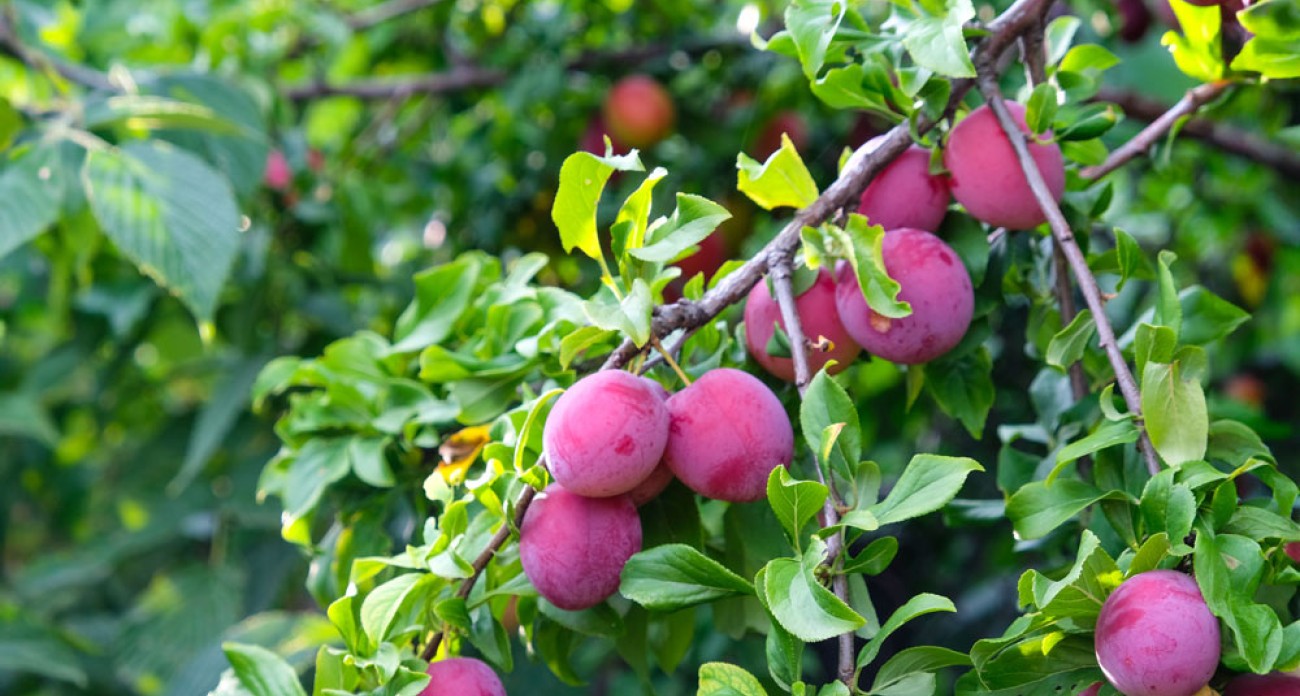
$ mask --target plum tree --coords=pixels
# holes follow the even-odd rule
[[[525,574],[541,595],[557,607],[568,610],[578,610],[595,606],[618,590],[621,570],[629,558],[641,549],[642,531],[636,508],[628,496],[593,498],[579,495],[553,483],[533,501],[526,511],[520,530],[519,552]]]
[[[1171,570],[1154,570],[1130,577],[1107,597],[1099,614],[1095,631],[1096,657],[1105,676],[1116,689],[1125,694],[1148,696],[1190,696],[1205,686],[1214,673],[1220,658],[1220,631],[1218,622],[1207,606],[1194,579],[1186,574]]]
[[[1266,675],[1244,674],[1236,677],[1229,682],[1223,692],[1223,696],[1295,696],[1300,695],[1300,677],[1290,674],[1274,672]]]
[[[816,281],[796,298],[795,304],[805,336],[812,342],[823,336],[834,345],[829,351],[814,350],[809,352],[809,370],[816,373],[831,359],[839,361],[830,371],[837,372],[847,368],[861,350],[842,325],[835,307],[835,285],[830,273],[823,269],[818,272]],[[766,282],[759,282],[749,293],[744,310],[745,336],[750,355],[771,374],[783,380],[793,382],[795,378],[792,358],[771,356],[765,349],[775,332],[774,326],[779,325],[784,332],[786,326],[779,306],[773,297]]]
[[[673,395],[667,402],[670,419],[670,436],[664,459],[674,474],[691,489],[708,498],[738,502],[754,501],[764,498],[768,474],[777,466],[789,464],[793,457],[794,436],[790,420],[778,398],[756,377],[736,369],[722,368],[709,371],[689,386]]]
[[[578,381],[559,398],[547,419],[543,433],[543,444],[554,479],[572,492],[588,496],[610,496],[625,493],[643,481],[661,460],[668,435],[668,414],[663,401],[647,381],[626,372],[613,370],[595,373]]]
[[[478,659],[459,657],[446,659],[430,663],[427,672],[431,678],[430,683],[420,692],[420,696],[505,696],[506,692],[500,679],[490,666]]]
[[[669,93],[654,79],[646,75],[636,74],[621,79],[611,89],[604,100],[603,115],[612,137],[630,147],[642,148],[654,145],[672,133],[676,117],[675,107]]]
[[[989,106],[985,105],[974,110],[952,130],[944,155],[944,162],[950,173],[951,194],[974,217],[992,226],[1013,229],[1029,229],[1042,223],[1047,219],[1034,197],[1010,143]],[[1043,144],[1030,142],[1029,151],[1053,198],[1059,202],[1063,194],[1065,181],[1064,165],[1060,148],[1055,143]],[[1026,107],[1009,101],[1005,103],[1022,132],[1029,133],[1025,118]]]
[[[930,232],[907,228],[886,232],[882,249],[885,269],[900,285],[899,298],[911,303],[912,315],[894,319],[877,314],[866,304],[852,268],[846,263],[837,268],[836,307],[841,321],[851,337],[868,352],[890,361],[907,364],[925,363],[945,354],[961,341],[973,317],[974,295],[970,277],[962,261],[948,245]]]
[[[889,230],[906,227],[931,231],[936,231],[946,214],[950,196],[949,185],[944,177],[929,172],[930,151],[913,144],[876,176],[862,193],[858,210],[872,223]],[[883,135],[868,141],[869,145],[882,142]]]

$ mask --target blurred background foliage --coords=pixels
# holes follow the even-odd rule
[[[263,644],[306,664],[333,632],[306,589],[307,559],[280,537],[279,500],[257,501],[257,477],[279,447],[270,416],[252,414],[248,394],[257,372],[274,355],[318,356],[330,342],[365,328],[386,335],[412,294],[412,274],[475,248],[510,260],[535,249],[557,255],[541,280],[588,291],[597,283],[595,267],[561,255],[550,213],[560,162],[583,143],[610,84],[632,71],[653,75],[671,90],[678,110],[678,132],[641,156],[671,173],[660,192],[687,191],[719,200],[736,216],[725,228],[728,255],[739,258],[759,248],[782,224],[734,193],[736,152],[764,155],[788,129],[819,182],[829,183],[844,147],[857,145],[887,125],[816,101],[796,62],[751,48],[749,30],[771,33],[784,3],[689,0],[524,1],[8,0],[0,3],[0,175],[12,173],[24,146],[49,137],[58,123],[78,123],[108,92],[161,95],[210,108],[232,131],[192,130],[168,120],[118,118],[88,130],[112,144],[150,137],[196,154],[229,179],[243,220],[236,260],[208,323],[139,269],[103,234],[78,185],[66,185],[53,225],[0,257],[0,544],[0,694],[193,694],[212,689],[224,668],[223,639]],[[1242,419],[1264,435],[1288,474],[1297,475],[1300,372],[1300,204],[1294,177],[1184,137],[1119,175],[1109,220],[1148,246],[1174,249],[1182,282],[1194,279],[1255,315],[1232,340],[1211,351],[1211,415]],[[1054,538],[1016,543],[1005,520],[980,525],[987,501],[1000,498],[991,475],[974,479],[945,517],[923,519],[902,531],[900,560],[873,586],[882,615],[918,590],[950,595],[961,612],[899,631],[891,645],[929,643],[963,649],[1014,615],[1014,583],[1022,568],[1066,565],[1074,549]],[[849,374],[870,456],[895,471],[917,450],[961,454],[989,464],[1005,456],[998,428],[1041,421],[1067,395],[1062,377],[1036,370],[1022,346],[1044,320],[1014,304],[998,314],[997,403],[979,441],[928,403],[908,411],[901,371],[891,365],[863,363]],[[1188,86],[1151,29],[1135,43],[1118,42],[1119,15],[1102,0],[1073,3],[1090,39],[1111,47],[1124,61],[1109,73],[1107,87],[1169,104]],[[540,665],[521,659],[507,683],[525,685],[528,693],[623,693],[637,683],[608,644],[590,640],[576,653],[579,671],[593,686],[564,688]],[[724,658],[764,674],[762,637],[735,638],[704,611],[678,680],[661,676],[657,694],[692,692],[695,663]],[[1212,117],[1267,136],[1295,123],[1299,90],[1239,89]],[[356,546],[387,554],[418,525],[408,512],[351,532]],[[1009,240],[1007,258],[1032,259],[1039,240],[1026,233]],[[1118,325],[1128,325],[1142,297],[1133,289],[1114,302]],[[281,153],[290,173],[284,182],[264,177],[270,153]],[[73,173],[86,153],[64,141],[57,150]],[[1130,119],[1107,137],[1119,143],[1142,124]],[[620,201],[639,181],[623,179],[605,202]],[[1028,266],[998,269],[1012,284]],[[419,478],[392,496],[419,495]]]

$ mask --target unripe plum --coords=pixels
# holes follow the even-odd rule
[[[886,272],[900,284],[899,298],[912,304],[912,315],[894,320],[875,313],[866,303],[852,268],[847,262],[837,269],[836,305],[841,321],[852,338],[869,353],[897,363],[916,364],[930,361],[948,352],[961,341],[973,317],[974,295],[970,277],[962,261],[950,247],[937,237],[923,230],[901,229],[885,233],[882,248]]]
[[[675,124],[675,107],[669,94],[657,81],[647,75],[631,75],[618,81],[606,96],[602,114],[613,138],[631,147],[639,148],[648,147],[657,143],[671,133]]]
[[[888,230],[906,227],[931,231],[937,230],[947,211],[950,195],[948,183],[944,177],[931,175],[929,171],[930,152],[913,144],[875,176],[862,194],[858,212],[866,216],[872,225],[879,225]],[[869,141],[868,145],[880,143],[885,136],[879,136]]]
[[[1224,691],[1222,696],[1300,696],[1300,677],[1284,673],[1275,672],[1266,675],[1246,674],[1241,675],[1230,681]]]
[[[1046,218],[1034,196],[1013,149],[990,107],[985,105],[974,110],[952,130],[944,156],[945,164],[949,171],[952,196],[974,217],[990,225],[1016,229],[1032,228],[1044,222]],[[1059,146],[1055,143],[1037,144],[1028,142],[1029,151],[1053,198],[1060,202],[1065,186],[1064,164]],[[1007,100],[1006,105],[1023,133],[1029,134],[1025,119],[1025,106]]]
[[[1076,696],[1098,696],[1098,695],[1103,682],[1095,682]]]
[[[519,553],[525,575],[542,596],[558,607],[568,610],[580,610],[597,605],[616,592],[620,583],[620,573],[627,560],[641,549],[642,531],[636,508],[628,496],[590,498],[573,493],[553,483],[532,502],[526,511],[520,530]]]
[[[1218,622],[1207,606],[1194,579],[1186,574],[1171,570],[1153,570],[1130,577],[1111,593],[1102,606],[1095,629],[1096,657],[1105,676],[1118,691],[1131,696],[1191,696],[1204,687],[1214,673],[1220,658],[1220,630]]]
[[[834,346],[830,351],[813,350],[808,353],[810,373],[815,373],[832,359],[839,362],[830,369],[833,373],[842,371],[854,360],[860,350],[843,326],[835,309],[835,285],[830,273],[823,269],[818,272],[816,281],[794,300],[805,336],[811,342],[821,337],[828,339]],[[793,382],[795,378],[793,360],[789,358],[770,356],[765,349],[774,334],[774,325],[779,324],[784,332],[786,327],[779,305],[773,297],[766,282],[759,281],[749,293],[744,312],[746,342],[751,356],[770,373],[783,380]]]
[[[588,496],[610,496],[625,493],[643,481],[661,460],[668,435],[668,415],[664,402],[646,380],[623,371],[607,370],[593,374],[578,381],[559,398],[547,419],[543,433],[543,443],[549,462],[549,468],[556,481],[572,492]]]
[[[431,678],[430,683],[420,692],[420,696],[505,696],[506,692],[501,681],[495,672],[485,662],[472,658],[449,658],[429,664],[427,671]]]
[[[756,377],[736,369],[722,368],[709,371],[689,386],[673,395],[667,402],[670,418],[670,436],[664,459],[675,475],[692,490],[708,498],[737,502],[757,501],[765,496],[768,476],[776,466],[788,465],[793,457],[794,434],[790,421],[777,397]]]

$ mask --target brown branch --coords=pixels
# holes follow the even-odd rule
[[[1249,131],[1201,117],[1192,117],[1182,127],[1178,133],[1201,141],[1215,148],[1267,166],[1288,177],[1300,178],[1300,155],[1294,148],[1262,138]],[[1126,91],[1103,88],[1097,96],[1098,100],[1114,103],[1122,108],[1127,116],[1150,122],[1160,119],[1170,108],[1166,104]],[[1085,169],[1082,173],[1088,177],[1089,170]]]
[[[516,501],[514,514],[511,521],[503,520],[502,524],[484,549],[475,559],[472,564],[472,574],[462,582],[455,596],[461,599],[467,599],[478,579],[496,553],[511,536],[513,529],[521,527],[525,513],[538,491],[530,485],[526,485]],[[421,659],[428,661],[435,656],[446,631],[440,630],[433,634],[421,653]]]
[[[1117,169],[1129,161],[1145,153],[1169,132],[1179,120],[1196,112],[1200,107],[1218,97],[1231,85],[1225,81],[1201,85],[1187,92],[1179,102],[1155,118],[1145,129],[1111,153],[1103,164],[1082,169],[1080,175],[1087,179],[1097,179]]]
[[[117,91],[118,87],[113,83],[108,74],[80,65],[64,61],[31,48],[24,44],[19,36],[13,15],[17,10],[10,5],[0,10],[0,52],[10,55],[33,69],[47,72],[52,71],[70,82],[95,90]]]
[[[1137,418],[1140,428],[1139,448],[1152,475],[1158,473],[1160,465],[1141,418],[1141,402],[1139,390],[1115,337],[1113,329],[1105,313],[1104,301],[1096,280],[1069,226],[1029,152],[1024,137],[1003,101],[994,73],[989,70],[991,64],[976,62],[979,86],[1015,152],[1027,181],[1047,220],[1057,244],[1065,255],[1094,318],[1100,342],[1108,357],[1129,411]]]

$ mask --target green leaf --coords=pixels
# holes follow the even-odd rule
[[[1179,69],[1190,77],[1205,82],[1212,82],[1223,77],[1225,67],[1222,54],[1220,38],[1220,10],[1218,6],[1202,7],[1180,0],[1171,0],[1170,5],[1176,15],[1182,34],[1171,31],[1163,35],[1161,43],[1169,48]]]
[[[800,405],[800,428],[805,440],[812,451],[819,453],[825,449],[824,436],[828,427],[837,424],[844,425],[835,438],[829,462],[835,470],[847,472],[858,463],[861,453],[862,441],[860,421],[852,400],[844,388],[826,373],[824,369],[815,374]]]
[[[563,248],[569,253],[576,247],[592,259],[601,259],[601,250],[596,225],[596,213],[599,200],[610,175],[615,171],[645,171],[637,152],[633,151],[625,156],[601,157],[585,152],[578,152],[567,157],[561,167],[559,184],[552,210],[552,219],[558,228]]]
[[[852,212],[846,225],[843,229],[833,226],[826,227],[831,237],[838,241],[854,271],[864,298],[871,310],[885,318],[902,318],[910,315],[912,310],[910,304],[897,298],[902,287],[887,273],[883,258],[884,229],[878,225],[872,225],[867,218]]]
[[[26,673],[74,684],[83,689],[87,687],[87,676],[80,664],[79,656],[56,631],[20,621],[16,622],[0,621],[0,672]]]
[[[970,458],[945,456],[930,454],[919,454],[914,456],[902,473],[900,478],[884,500],[868,508],[882,526],[921,516],[938,510],[954,498],[972,471],[985,471],[978,462]]]
[[[1079,18],[1069,15],[1065,15],[1054,19],[1048,24],[1045,34],[1045,45],[1048,51],[1047,65],[1058,65],[1070,48],[1076,33],[1082,22]]]
[[[561,339],[560,348],[560,364],[563,369],[568,369],[577,357],[589,348],[616,335],[618,332],[594,326],[583,326],[567,334]]]
[[[926,364],[923,368],[916,366],[909,367],[909,372],[913,369],[924,369],[925,386],[945,413],[958,419],[974,438],[981,437],[988,414],[994,403],[996,391],[992,376],[992,360],[986,348],[964,353],[956,357],[946,356]]]
[[[1250,319],[1249,313],[1225,300],[1199,285],[1193,285],[1183,290],[1179,295],[1179,301],[1182,317],[1181,329],[1179,333],[1179,342],[1188,345],[1205,345],[1216,341],[1230,334],[1237,328]]]
[[[1033,133],[1040,134],[1051,128],[1058,107],[1056,87],[1045,81],[1035,87],[1028,101],[1026,111],[1026,121]]]
[[[1182,374],[1182,361],[1170,363],[1147,362],[1142,373],[1141,396],[1143,416],[1152,444],[1163,460],[1171,466],[1178,466],[1184,463],[1203,459],[1206,453],[1209,424],[1204,392],[1199,382],[1194,379],[1185,379]]]
[[[231,186],[222,175],[195,156],[159,141],[131,142],[118,149],[95,150],[86,157],[85,174],[89,204],[104,231],[141,270],[177,295],[201,321],[212,319],[220,293],[240,245],[239,216]]]
[[[782,134],[781,147],[761,164],[741,152],[737,157],[738,180],[737,189],[766,210],[780,207],[802,208],[812,203],[819,196],[819,190],[787,134]]]
[[[1089,626],[1094,623],[1106,598],[1124,579],[1115,562],[1102,547],[1099,538],[1089,530],[1084,530],[1075,562],[1069,571],[1058,580],[1051,581],[1036,571],[1029,571],[1029,596],[1021,595],[1021,603],[1031,602],[1047,616],[1053,618],[1071,618],[1081,625]]]
[[[1078,459],[1109,447],[1135,442],[1139,436],[1139,432],[1132,420],[1112,421],[1108,420],[1102,422],[1095,431],[1063,448],[1058,452],[1055,465],[1044,481],[1049,484],[1053,481],[1065,465]]]
[[[621,594],[651,610],[668,612],[730,596],[753,594],[754,590],[750,583],[694,548],[683,544],[666,544],[637,553],[627,562],[622,572]]]
[[[473,300],[482,269],[481,258],[475,255],[464,255],[454,261],[417,273],[414,278],[415,297],[398,318],[394,327],[394,344],[391,350],[395,353],[410,352],[443,342],[451,333],[455,324]]]
[[[120,125],[133,129],[157,130],[162,129],[174,129],[197,130],[226,135],[252,135],[241,125],[226,119],[207,106],[158,96],[141,94],[116,94],[107,97],[90,99],[85,103],[84,127],[88,129],[99,129]]]
[[[629,249],[629,255],[642,260],[656,262],[668,262],[710,235],[721,223],[731,217],[730,212],[724,207],[704,197],[679,193],[677,197],[677,207],[672,217],[665,222],[649,229],[646,247]]]
[[[1071,48],[1064,57],[1060,65],[1060,70],[1084,74],[1090,74],[1104,71],[1120,63],[1119,58],[1102,46],[1095,44],[1083,44]]]
[[[627,336],[638,346],[645,345],[649,340],[651,332],[653,301],[649,287],[644,280],[638,278],[633,281],[632,289],[621,301],[613,302],[608,299],[592,300],[583,303],[583,311],[591,322],[602,329],[617,331]]]
[[[975,17],[974,7],[970,0],[942,0],[942,13],[936,14],[932,11],[940,6],[939,2],[919,3],[914,1],[906,3],[898,2],[893,5],[894,12],[887,26],[894,27],[903,37],[903,45],[916,64],[948,78],[967,78],[975,76],[975,69],[970,59],[963,32],[963,25]]]
[[[0,258],[37,236],[55,222],[59,216],[63,183],[63,175],[56,149],[43,147],[24,151],[0,168],[0,199],[6,202],[0,206]]]
[[[866,85],[868,77],[867,69],[862,63],[853,63],[848,65],[830,69],[821,77],[811,82],[811,89],[814,95],[833,108],[842,109],[858,109],[871,111],[882,114],[893,114],[883,95],[874,90],[874,85]]]
[[[189,438],[184,459],[179,470],[167,486],[168,493],[174,495],[186,488],[221,447],[239,417],[247,407],[248,394],[258,377],[265,362],[262,358],[255,358],[236,365],[232,371],[224,375],[209,398],[200,409]]]
[[[872,687],[872,694],[881,693],[882,688],[899,682],[910,675],[921,673],[931,673],[944,668],[956,666],[971,666],[971,661],[968,655],[945,648],[933,646],[916,646],[901,650],[884,663],[879,669]]]
[[[1263,569],[1263,560],[1259,546],[1253,540],[1234,535],[1220,535],[1198,534],[1195,545],[1193,563],[1196,580],[1212,613],[1224,621],[1232,633],[1236,646],[1251,671],[1261,673],[1271,670],[1281,651],[1283,635],[1280,619],[1270,607],[1252,601]]]
[[[718,662],[709,662],[701,665],[699,672],[699,686],[696,696],[767,696],[766,692],[756,678],[744,669],[730,664]]]
[[[1023,486],[1010,497],[1007,506],[1007,513],[1017,534],[1021,539],[1035,539],[1044,536],[1089,506],[1103,499],[1127,499],[1121,491],[1105,492],[1089,484],[1074,479],[1060,479],[1049,486],[1043,482],[1032,482]]]
[[[816,642],[859,629],[867,621],[835,595],[819,583],[814,571],[822,562],[826,553],[825,543],[815,537],[802,559],[780,558],[770,561],[764,569],[764,588],[766,603],[774,618],[790,633],[804,642]]]
[[[1290,518],[1263,508],[1246,505],[1236,508],[1227,524],[1223,526],[1221,532],[1235,534],[1256,540],[1275,539],[1288,542],[1300,540],[1300,525]]]
[[[793,41],[806,78],[814,78],[820,70],[826,58],[827,51],[846,12],[846,5],[836,0],[796,0],[785,10],[785,27]]]
[[[1280,79],[1300,77],[1300,13],[1292,0],[1267,0],[1248,7],[1237,13],[1237,19],[1253,36],[1245,45],[1232,64],[1233,69],[1259,72],[1266,78]]]
[[[363,601],[360,612],[361,627],[372,644],[376,645],[388,638],[399,613],[411,605],[429,586],[433,576],[422,573],[408,573],[397,576],[377,587],[368,594]]]
[[[922,615],[937,612],[956,612],[956,608],[951,601],[945,597],[928,593],[921,593],[911,598],[901,607],[896,610],[871,639],[859,652],[856,661],[856,667],[860,669],[871,663],[877,655],[884,641],[904,624]]]
[[[767,499],[775,514],[797,549],[800,548],[800,532],[805,524],[815,516],[822,507],[828,495],[828,488],[819,482],[795,480],[790,477],[786,467],[778,466],[772,472],[767,483]]]
[[[253,696],[306,696],[295,672],[283,658],[267,649],[254,645],[227,642],[222,644],[222,649],[225,654],[241,684]]]
[[[1183,484],[1173,484],[1174,470],[1166,469],[1147,481],[1140,502],[1140,508],[1149,533],[1164,532],[1175,549],[1182,548],[1186,552],[1186,547],[1182,545],[1182,541],[1191,531],[1197,507],[1195,497],[1190,488]]]
[[[1178,296],[1177,288],[1170,267],[1176,259],[1176,255],[1172,251],[1162,250],[1158,256],[1157,272],[1158,284],[1158,297],[1154,308],[1153,325],[1169,327],[1177,337],[1180,333],[1182,320],[1182,311]]]
[[[885,570],[896,556],[899,546],[897,538],[889,536],[874,539],[859,555],[844,563],[843,572],[849,574],[877,575]]]
[[[1090,310],[1084,309],[1076,315],[1069,325],[1053,336],[1046,351],[1046,362],[1064,373],[1069,366],[1082,359],[1084,353],[1096,330],[1096,326]]]
[[[1116,254],[1120,275],[1120,279],[1116,286],[1116,292],[1121,291],[1129,278],[1136,278],[1140,279],[1149,277],[1151,272],[1150,263],[1137,242],[1131,235],[1117,227],[1114,231],[1116,242]]]
[[[645,235],[649,226],[649,216],[652,203],[652,195],[656,184],[667,175],[667,170],[657,166],[643,181],[633,193],[629,195],[620,209],[613,226],[614,234],[612,249],[615,256],[622,260],[627,251],[641,248],[645,243]]]
[[[7,98],[0,97],[0,152],[6,152],[11,146],[15,138],[23,128],[23,117]]]

